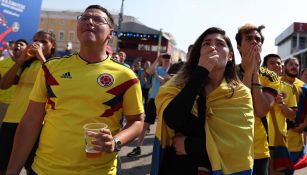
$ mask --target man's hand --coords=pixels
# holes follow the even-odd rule
[[[306,127],[304,123],[300,123],[302,124],[298,124],[300,125],[292,129],[296,132],[301,133],[304,131],[305,127]]]
[[[99,133],[90,132],[86,133],[89,135],[87,136],[93,137],[97,140],[91,142],[94,146],[95,144],[94,149],[98,151],[105,152],[109,153],[114,152],[114,147],[115,147],[112,135],[109,129],[101,129]]]
[[[252,46],[249,50],[248,48],[245,52],[242,52],[242,64],[243,68],[246,73],[252,73],[256,71],[258,71],[259,65],[260,67],[261,59],[260,54],[261,50],[261,46],[259,45],[254,45],[256,46]]]
[[[283,93],[279,93],[275,98],[275,102],[278,104],[284,104],[284,94]]]

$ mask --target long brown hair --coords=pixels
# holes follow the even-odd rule
[[[198,65],[198,64],[200,57],[200,53],[203,41],[204,40],[206,36],[216,33],[221,34],[227,45],[232,56],[232,60],[230,60],[227,62],[224,74],[224,78],[226,79],[227,84],[231,87],[233,87],[237,85],[240,81],[236,73],[235,66],[235,61],[234,52],[230,39],[226,36],[226,32],[223,30],[219,28],[215,27],[211,27],[202,33],[193,45],[189,58],[187,62],[179,72],[175,78],[175,84],[182,87],[188,81],[190,77],[193,73]],[[204,82],[207,83],[209,82]]]

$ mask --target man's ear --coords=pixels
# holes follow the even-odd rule
[[[108,39],[110,40],[113,36],[113,31],[115,30],[111,29],[109,34],[107,38]]]

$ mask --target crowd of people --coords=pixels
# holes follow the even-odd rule
[[[8,175],[19,174],[22,168],[26,169],[28,175],[43,174],[113,174],[117,174],[120,161],[118,153],[125,144],[137,139],[137,144],[126,157],[136,157],[141,155],[144,138],[151,125],[157,122],[153,147],[151,175],[168,175],[173,174],[194,175],[266,175],[293,174],[296,166],[306,155],[305,150],[307,126],[307,68],[301,68],[299,60],[294,57],[287,58],[283,63],[279,54],[271,53],[260,59],[264,37],[261,31],[266,27],[247,24],[240,27],[235,37],[236,45],[241,57],[241,63],[236,65],[233,44],[223,29],[215,27],[207,28],[188,49],[186,62],[180,60],[176,63],[172,63],[172,55],[168,53],[160,53],[154,62],[143,60],[137,60],[131,65],[126,63],[127,54],[123,51],[112,52],[108,46],[114,30],[114,22],[111,14],[101,5],[90,5],[77,19],[77,35],[80,42],[80,51],[75,53],[71,53],[71,45],[59,57],[55,57],[56,49],[55,34],[39,30],[33,37],[33,42],[29,43],[22,38],[15,41],[0,62],[0,175]],[[88,123],[104,123],[108,126],[96,133],[85,133],[94,139],[92,143],[95,151],[103,154],[90,161],[85,152],[84,132],[83,126]]]

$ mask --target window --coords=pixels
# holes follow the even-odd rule
[[[150,51],[157,52],[158,50],[158,45],[153,45],[139,44],[137,49],[141,51]],[[160,52],[165,52],[167,51],[167,47],[165,46],[161,46],[160,48]]]
[[[299,42],[299,49],[304,49],[305,47],[305,37],[300,37]]]
[[[293,37],[292,42],[292,48],[296,48],[297,46],[296,47],[297,43],[297,37]]]
[[[299,46],[297,46],[297,37],[293,37],[292,44],[292,49],[298,49],[296,48],[300,49],[304,49],[305,48],[305,44],[306,38],[304,37],[299,37]]]
[[[52,29],[48,29],[47,31],[54,34],[54,30]]]
[[[60,25],[64,26],[65,24],[65,20],[61,20]]]
[[[69,41],[74,41],[75,36],[75,32],[74,31],[70,31],[69,34]]]
[[[151,51],[151,46],[150,45],[140,44],[138,46],[138,50],[143,51]]]
[[[64,31],[60,31],[59,34],[59,40],[62,41],[64,40]]]
[[[121,42],[119,44],[119,48],[128,49],[138,49],[138,44],[129,43]]]

